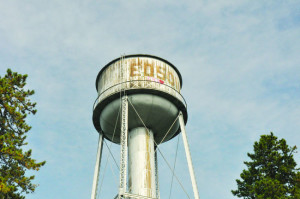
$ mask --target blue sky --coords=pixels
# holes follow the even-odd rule
[[[0,0],[0,72],[2,77],[7,68],[29,75],[27,87],[36,91],[32,99],[37,102],[38,113],[27,120],[33,127],[28,137],[29,147],[33,149],[33,157],[41,161],[47,159],[47,164],[36,175],[36,183],[40,184],[35,193],[28,195],[28,199],[63,199],[67,198],[80,199],[90,197],[98,137],[92,123],[92,106],[97,96],[95,81],[97,74],[104,65],[123,54],[134,54],[138,53],[156,55],[173,63],[181,72],[183,79],[182,93],[188,104],[189,119],[187,125],[187,130],[200,196],[209,199],[219,198],[228,199],[233,198],[230,190],[236,188],[235,180],[244,168],[243,161],[247,160],[246,152],[251,152],[254,141],[258,140],[260,135],[273,131],[276,136],[286,139],[289,145],[300,145],[300,2],[296,0],[278,1],[223,0],[149,1],[142,0],[122,1],[92,1],[66,0],[40,1]],[[100,195],[100,198],[111,198],[117,193],[117,184],[118,172],[111,158],[109,158]],[[180,136],[176,172],[192,198],[192,192],[185,159],[182,141]],[[170,171],[159,156],[160,188],[162,198],[168,198],[171,179]],[[173,165],[177,138],[160,147]],[[174,180],[172,198],[185,198],[183,192]],[[104,169],[108,153],[104,145],[102,172]],[[119,147],[112,144],[113,152],[118,160]],[[294,157],[300,165],[300,156],[298,152]]]

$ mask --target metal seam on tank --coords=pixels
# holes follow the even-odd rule
[[[139,110],[143,110],[140,105],[134,105],[134,102],[132,102],[132,104],[135,108],[138,114],[139,112],[139,115],[141,111]],[[140,115],[140,116],[142,120],[141,122],[140,120],[136,113],[135,114],[135,110],[134,113],[136,117],[138,122],[136,123],[141,123],[145,122],[145,119],[142,117],[145,115]],[[139,104],[139,100],[137,99],[135,99],[137,104],[138,102]],[[132,98],[136,97],[134,96],[134,94]],[[142,123],[141,125],[143,125]]]
[[[150,109],[149,107],[150,111],[148,111],[147,118],[145,120],[146,123],[150,123],[148,121],[151,114],[150,114],[153,108],[153,96],[151,95],[150,94],[151,98],[151,107]],[[147,126],[147,128],[148,128],[148,127]]]
[[[130,97],[130,102],[132,102],[128,104],[130,104],[130,109],[132,113],[133,111],[133,118],[135,118],[134,122],[138,124],[140,121],[136,113],[135,114],[134,108],[135,108],[137,107],[132,108],[134,107],[132,107],[134,103],[133,99],[133,95],[130,95],[132,96],[128,96]],[[136,128],[138,127],[135,127],[132,129]],[[138,111],[137,108],[136,110]]]
[[[149,116],[152,115],[153,109],[153,95],[151,95],[151,106],[150,110],[148,114],[147,122],[148,122]],[[153,132],[153,136],[155,139],[155,132]],[[148,126],[147,128],[149,128]]]
[[[158,122],[157,126],[159,126],[164,120],[164,122],[168,119],[163,119],[163,118]],[[171,104],[174,104],[168,100],[167,101],[169,102],[169,110],[171,106]],[[161,133],[165,133],[163,132],[158,132]],[[163,98],[164,99],[166,100],[167,99]]]
[[[108,120],[107,120],[102,117],[101,119],[101,115],[99,119],[100,119],[100,122],[101,120],[106,123],[107,126],[113,127],[113,123],[112,125],[109,121],[108,123]],[[101,122],[100,123],[101,126]],[[107,133],[106,131],[105,133]]]
[[[103,118],[101,118],[99,119],[106,123],[106,125],[112,128],[114,128],[114,124],[110,122],[107,122],[109,121]],[[120,130],[120,126],[119,129],[117,124],[116,131],[117,136],[119,134],[118,131],[120,132],[121,128]],[[111,135],[112,137],[113,133],[114,132],[103,132],[107,135]],[[101,123],[100,124],[101,126]]]
[[[176,132],[172,135],[168,134],[168,135],[165,139],[167,140],[173,137],[173,135],[177,134],[176,133]],[[172,126],[168,127],[172,129],[169,130],[172,132],[172,130],[176,124],[177,120],[172,127],[172,128],[170,127]],[[170,111],[172,107],[171,105],[170,105],[168,112],[172,112]],[[172,124],[174,120],[173,121],[173,117],[172,120],[170,117],[171,124]],[[179,111],[177,108],[177,114],[175,115],[178,115]],[[167,133],[166,131],[165,133]]]
[[[106,106],[105,106],[100,114],[100,118],[99,116],[100,122],[102,120],[106,122],[108,125],[109,123],[109,126],[113,127],[114,126],[113,123],[112,123],[109,121],[105,119],[104,120],[103,111],[106,110],[104,109],[108,107]],[[113,103],[108,103],[113,105],[115,104]],[[111,109],[112,109],[115,107],[113,106]]]

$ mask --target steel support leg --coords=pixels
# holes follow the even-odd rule
[[[103,142],[103,134],[101,133],[99,133],[98,147],[97,152],[96,163],[94,173],[93,183],[92,188],[91,199],[96,199],[97,193],[98,181],[100,168],[102,152]]]
[[[121,146],[120,163],[120,176],[119,199],[125,192],[126,194],[127,182],[127,149],[128,129],[128,98],[125,94],[122,98],[122,106],[121,125],[121,129],[120,142]]]
[[[180,124],[181,131],[183,139],[184,146],[186,154],[187,161],[190,175],[193,189],[194,194],[194,198],[196,199],[200,199],[199,195],[196,181],[194,173],[194,169],[193,168],[191,156],[188,143],[187,137],[185,129],[184,119],[182,113],[180,112],[179,120]]]

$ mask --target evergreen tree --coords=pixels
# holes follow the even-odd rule
[[[300,199],[300,173],[296,166],[297,165],[292,155],[296,152],[296,146],[292,147],[288,146],[284,139],[279,140],[271,131],[270,135],[261,135],[259,142],[254,142],[254,153],[247,153],[247,154],[251,161],[243,163],[247,166],[247,170],[245,170],[240,174],[241,180],[236,180],[238,188],[237,190],[232,190],[233,195],[241,198],[250,199]]]
[[[4,198],[23,199],[25,198],[24,194],[30,193],[34,191],[37,185],[33,184],[34,175],[30,176],[26,176],[26,171],[30,170],[34,170],[38,171],[45,163],[45,161],[39,162],[31,158],[32,150],[24,150],[24,146],[27,145],[26,139],[26,135],[31,128],[26,122],[25,120],[28,114],[35,114],[37,110],[35,109],[36,103],[32,103],[29,98],[35,92],[32,90],[25,90],[26,81],[27,75],[21,75],[8,69],[7,74],[3,77],[0,76],[0,199]]]

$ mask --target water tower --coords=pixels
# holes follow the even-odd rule
[[[156,199],[160,198],[159,193],[157,163],[157,149],[160,144],[173,138],[181,132],[183,137],[183,141],[193,188],[195,199],[199,199],[197,187],[195,178],[185,130],[185,124],[187,121],[187,106],[185,101],[180,92],[182,84],[182,78],[177,68],[168,61],[156,56],[140,54],[122,56],[114,60],[103,67],[99,73],[96,80],[96,88],[98,93],[98,97],[94,105],[93,116],[93,122],[95,127],[99,133],[99,141],[92,193],[91,199],[96,199],[96,190],[101,159],[102,147],[103,138],[121,145],[120,160],[120,177],[119,192],[116,198],[149,198]]]

